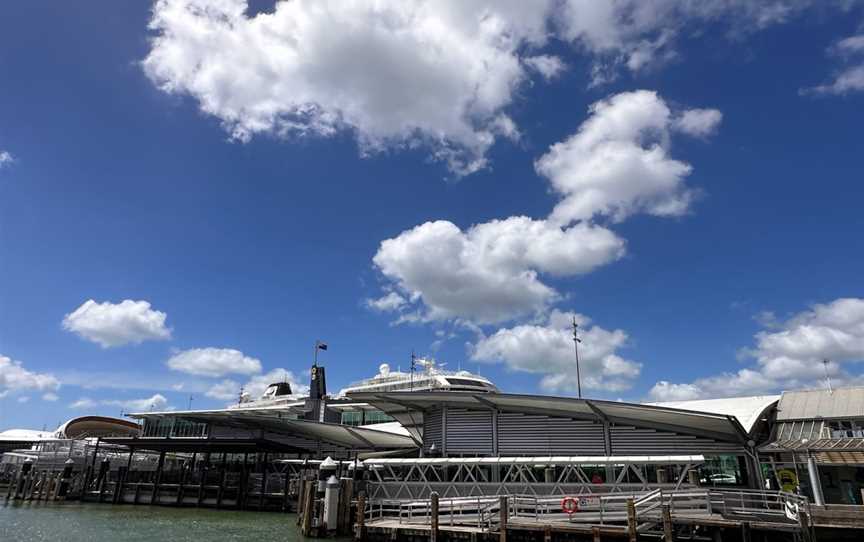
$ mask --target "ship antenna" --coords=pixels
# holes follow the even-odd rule
[[[828,369],[829,361],[828,359],[823,359],[822,363],[825,371],[827,386],[829,394],[833,393],[830,377]]]
[[[242,385],[241,384],[238,399],[238,404],[241,404],[242,402],[244,390],[244,386]]]
[[[410,373],[410,385],[409,389],[413,392],[414,380],[414,376],[416,365],[416,357],[415,352],[412,348],[411,358]]]
[[[580,364],[578,346],[581,341],[578,336],[578,326],[575,315],[574,313],[572,325],[575,354],[576,364],[578,397],[582,399],[581,386]]]

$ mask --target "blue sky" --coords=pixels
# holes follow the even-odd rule
[[[653,401],[764,393],[819,384],[826,368],[837,382],[857,383],[864,354],[862,123],[864,119],[864,10],[859,2],[674,2],[461,4],[410,2],[354,3],[327,10],[328,3],[167,0],[153,4],[94,1],[79,5],[4,5],[0,38],[0,428],[50,426],[77,414],[168,407],[218,407],[245,385],[253,390],[283,374],[304,385],[316,338],[331,344],[323,357],[332,391],[374,372],[381,361],[406,367],[412,350],[491,377],[506,392],[576,394],[567,322],[575,312],[582,323],[587,396]]]

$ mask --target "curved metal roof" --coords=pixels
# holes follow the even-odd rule
[[[404,425],[419,444],[422,440],[423,412],[441,405],[456,408],[483,410],[495,409],[501,411],[542,414],[554,416],[606,421],[618,424],[645,427],[705,437],[727,442],[744,443],[748,438],[748,433],[737,419],[730,415],[661,406],[588,399],[530,395],[491,393],[449,392],[408,392],[371,393],[350,393],[351,399],[371,403]]]
[[[781,396],[777,395],[758,396],[694,400],[647,403],[648,405],[718,414],[734,416],[748,433],[752,431],[759,420],[772,408],[777,404]]]
[[[57,438],[69,439],[81,439],[91,437],[120,436],[130,436],[137,435],[140,429],[139,425],[131,421],[118,418],[98,416],[83,416],[68,420],[57,429],[55,433]]]

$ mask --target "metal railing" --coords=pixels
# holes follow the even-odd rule
[[[616,524],[620,525],[627,522],[628,501],[633,500],[638,524],[653,524],[662,521],[662,508],[667,505],[671,514],[708,517],[716,515],[731,519],[789,524],[798,524],[800,510],[809,510],[807,498],[795,494],[773,491],[693,489],[673,491],[657,489],[643,493],[573,496],[578,505],[576,511],[571,513],[562,509],[564,496],[508,495],[507,500],[507,518],[542,523],[564,522],[599,525]],[[500,496],[482,496],[475,497],[439,498],[438,511],[439,525],[470,526],[493,531],[500,521]],[[369,501],[365,510],[367,522],[382,519],[394,520],[401,524],[431,524],[432,504],[430,499],[386,500]]]

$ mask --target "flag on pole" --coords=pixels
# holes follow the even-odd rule
[[[325,343],[319,341],[317,344],[317,347],[318,349],[326,351],[328,349],[328,345]]]

